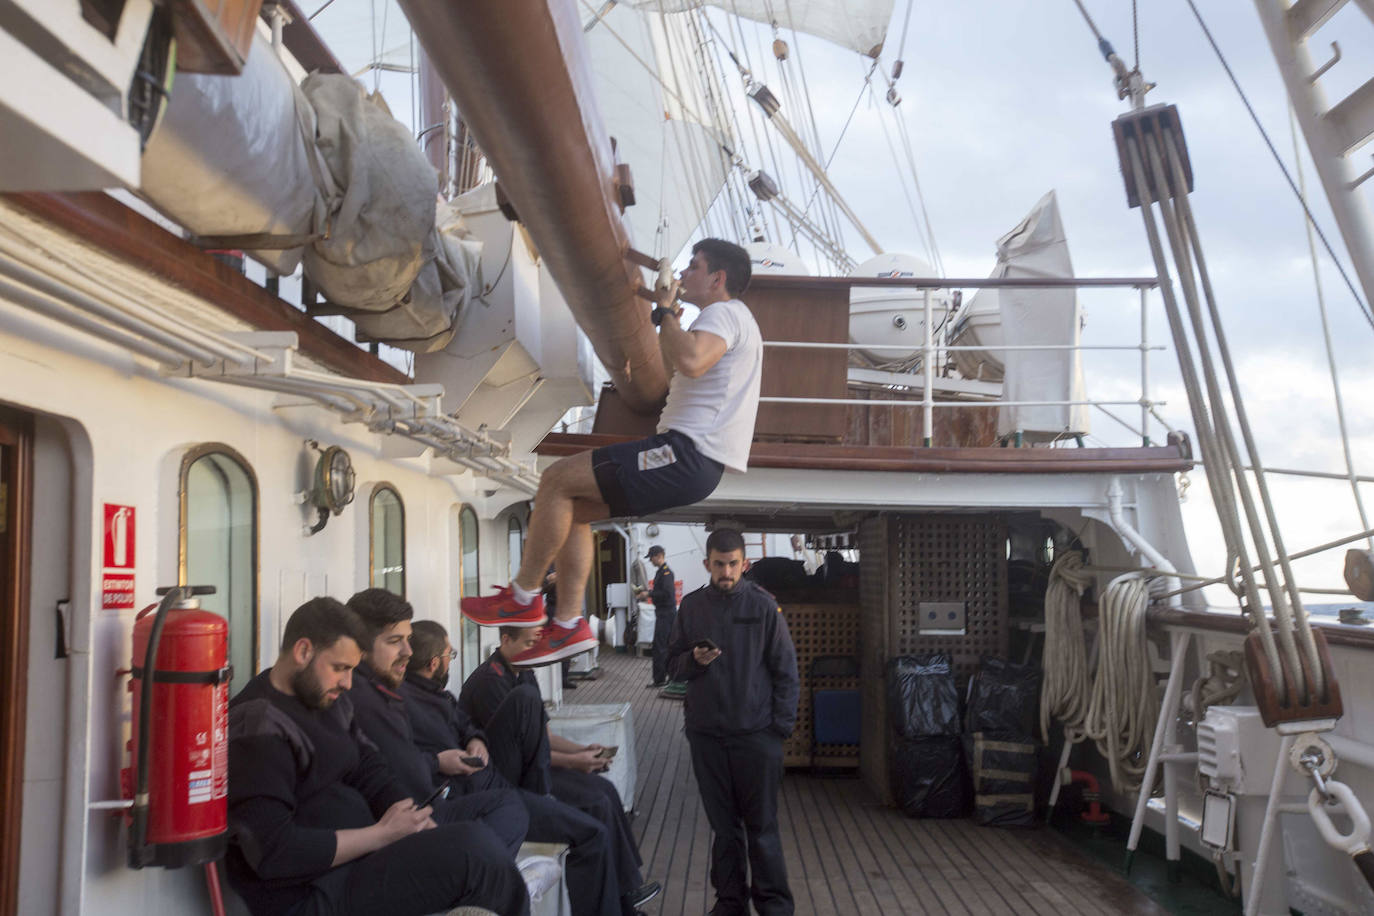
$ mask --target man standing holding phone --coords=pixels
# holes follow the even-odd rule
[[[792,916],[795,906],[788,886],[778,827],[777,798],[783,771],[783,742],[795,725],[799,688],[795,647],[774,596],[742,576],[748,565],[740,532],[721,527],[707,537],[705,565],[711,582],[682,599],[668,652],[671,675],[688,683],[683,712],[695,777],[714,836],[710,877],[717,896],[713,916],[747,916],[750,897],[759,916]]]

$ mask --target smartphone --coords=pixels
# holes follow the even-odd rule
[[[694,648],[702,648],[710,650],[715,650],[719,648],[712,640],[708,638],[700,639],[694,644]]]
[[[465,755],[460,757],[461,762],[470,767],[480,769],[486,767],[486,761],[481,757],[474,755]]]
[[[423,808],[431,805],[445,795],[449,787],[449,782],[446,778],[424,801],[422,801],[418,807]]]
[[[596,756],[599,758],[609,759],[614,757],[618,750],[618,746],[610,746],[608,747],[602,747],[598,752]]]

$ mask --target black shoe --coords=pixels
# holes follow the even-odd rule
[[[574,690],[578,688],[578,686],[574,681],[570,680],[564,680],[562,683],[563,688],[567,690]]]
[[[662,889],[661,884],[657,881],[648,881],[636,889],[624,895],[623,899],[629,907],[636,909],[658,896]]]
[[[660,689],[668,683],[665,679],[664,681],[658,681],[650,683],[645,685],[646,689]]]

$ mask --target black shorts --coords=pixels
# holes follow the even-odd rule
[[[718,485],[724,469],[723,464],[699,453],[694,442],[686,435],[671,430],[647,438],[598,448],[592,451],[593,470],[604,502],[609,506],[611,517],[637,517],[650,515],[666,509],[693,504],[709,496]]]

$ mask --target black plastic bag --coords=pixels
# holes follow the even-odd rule
[[[986,732],[1033,741],[1038,726],[1042,673],[1035,665],[1019,665],[996,657],[984,657],[978,671],[969,682],[966,733]]]
[[[780,591],[805,587],[809,581],[803,561],[780,557],[765,557],[752,563],[745,576],[763,588],[770,591]]]
[[[961,738],[956,736],[893,740],[890,776],[895,804],[910,817],[951,818],[967,816],[969,806],[969,782]]]
[[[964,736],[963,740],[974,794],[974,818],[979,825],[999,827],[1037,827],[1035,815],[1035,792],[1039,765],[1036,745],[1030,741],[1020,740],[1017,736],[980,732]]]
[[[894,735],[901,738],[917,738],[958,735],[961,731],[958,691],[949,656],[940,652],[918,656],[898,656],[888,662],[887,681],[889,717]]]

